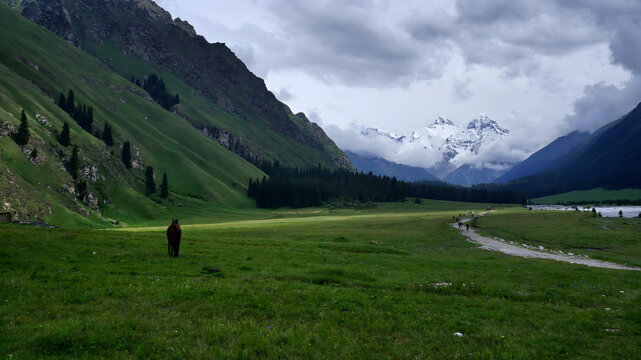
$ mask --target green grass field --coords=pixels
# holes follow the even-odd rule
[[[185,225],[180,258],[168,258],[163,228],[150,228],[137,231],[43,229],[11,225],[0,227],[0,356],[13,359],[42,357],[63,358],[376,358],[582,358],[636,358],[641,347],[641,279],[638,273],[594,268],[550,261],[516,258],[479,249],[450,227],[451,216],[470,209],[479,211],[483,205],[427,201],[423,204],[387,204],[365,211],[310,209],[274,211],[239,211],[236,222],[231,214],[212,225]],[[538,216],[529,212],[503,208],[478,222],[484,228],[496,218]],[[570,216],[562,221],[570,228],[582,228],[583,218]],[[629,263],[638,257],[638,245],[624,244]],[[592,245],[608,243],[609,237],[593,238]],[[608,219],[622,227],[621,219]]]
[[[587,255],[593,258],[641,267],[641,218],[616,218],[596,217],[590,212],[552,211],[529,211],[522,208],[515,208],[503,211],[499,214],[478,219],[475,225],[482,234],[489,235],[533,246],[542,246],[548,249]]]
[[[535,205],[542,204],[549,204],[566,203],[592,201],[611,201],[623,199],[636,200],[641,201],[641,189],[632,189],[610,190],[600,188],[587,190],[579,190],[566,193],[531,199],[530,202]]]

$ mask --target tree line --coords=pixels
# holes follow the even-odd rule
[[[149,93],[153,100],[164,108],[168,110],[172,107],[180,102],[180,98],[178,93],[173,95],[169,93],[163,79],[158,77],[156,74],[151,74],[145,77],[144,76],[142,83],[139,78],[135,78],[133,74],[129,80]]]
[[[282,166],[276,162],[269,165],[263,162],[261,168],[271,176],[249,180],[248,195],[255,200],[258,208],[276,208],[287,206],[296,208],[303,207],[318,206],[328,201],[339,199],[347,201],[372,202],[383,202],[404,201],[406,197],[417,197],[442,200],[476,202],[493,203],[510,203],[525,204],[526,200],[524,195],[509,191],[497,191],[448,185],[439,183],[431,184],[423,184],[409,183],[385,176],[376,176],[371,173],[365,174],[342,169],[332,170],[318,166],[304,169]]]

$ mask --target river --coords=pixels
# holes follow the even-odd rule
[[[623,217],[630,218],[638,217],[641,212],[641,206],[594,206],[597,212],[601,213],[603,217],[619,217],[619,211],[623,211]],[[533,210],[544,210],[567,211],[575,211],[574,206],[554,205],[529,205]],[[586,205],[585,207],[578,204],[577,208],[581,211],[591,211],[593,207]]]

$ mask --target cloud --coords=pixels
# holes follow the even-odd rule
[[[635,77],[629,81],[622,87],[617,87],[600,83],[585,87],[584,96],[578,99],[574,103],[574,112],[563,119],[565,132],[569,132],[575,129],[593,131],[605,124],[616,120],[630,111],[641,101],[641,78]]]
[[[280,41],[287,44],[287,50],[279,55],[278,61],[272,62],[270,66],[275,70],[296,68],[305,71],[326,82],[358,86],[365,86],[381,88],[406,84],[418,78],[430,78],[439,76],[447,60],[437,49],[416,43],[401,29],[386,21],[383,16],[387,5],[369,1],[347,2],[335,0],[307,1],[274,0],[270,2],[268,8],[271,14],[278,18],[279,29],[276,35]]]
[[[294,97],[286,88],[282,88],[277,92],[275,94],[276,98],[281,101],[284,102],[286,102],[290,100]]]
[[[405,27],[415,40],[425,43],[444,43],[460,52],[468,64],[479,64],[504,68],[510,76],[520,76],[534,73],[538,68],[539,56],[556,56],[571,53],[583,47],[604,41],[604,35],[595,24],[596,20],[584,11],[562,7],[554,1],[540,1],[510,0],[492,1],[458,0],[454,12],[447,14],[428,12],[417,15],[406,22]]]
[[[493,1],[459,0],[393,2],[388,0],[253,0],[221,3],[212,8],[206,0],[161,0],[163,4],[173,3],[176,9],[196,9],[188,19],[212,41],[225,41],[253,72],[264,78],[280,99],[299,109],[312,109],[324,115],[324,129],[342,148],[385,157],[389,160],[427,167],[441,159],[428,156],[399,152],[393,141],[359,139],[358,130],[329,125],[367,122],[369,126],[380,126],[403,132],[421,126],[426,120],[440,114],[461,119],[480,111],[493,114],[513,132],[505,143],[482,149],[477,161],[492,167],[499,161],[516,161],[537,150],[556,138],[576,129],[592,130],[625,114],[641,100],[641,41],[641,0],[497,0]],[[319,116],[308,111],[311,121],[320,122]]]

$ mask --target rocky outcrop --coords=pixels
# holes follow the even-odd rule
[[[259,155],[257,151],[252,149],[252,146],[248,144],[248,142],[241,137],[236,137],[227,131],[209,126],[210,127],[202,126],[197,127],[200,132],[209,137],[216,140],[220,145],[242,157],[256,166],[265,159]]]

